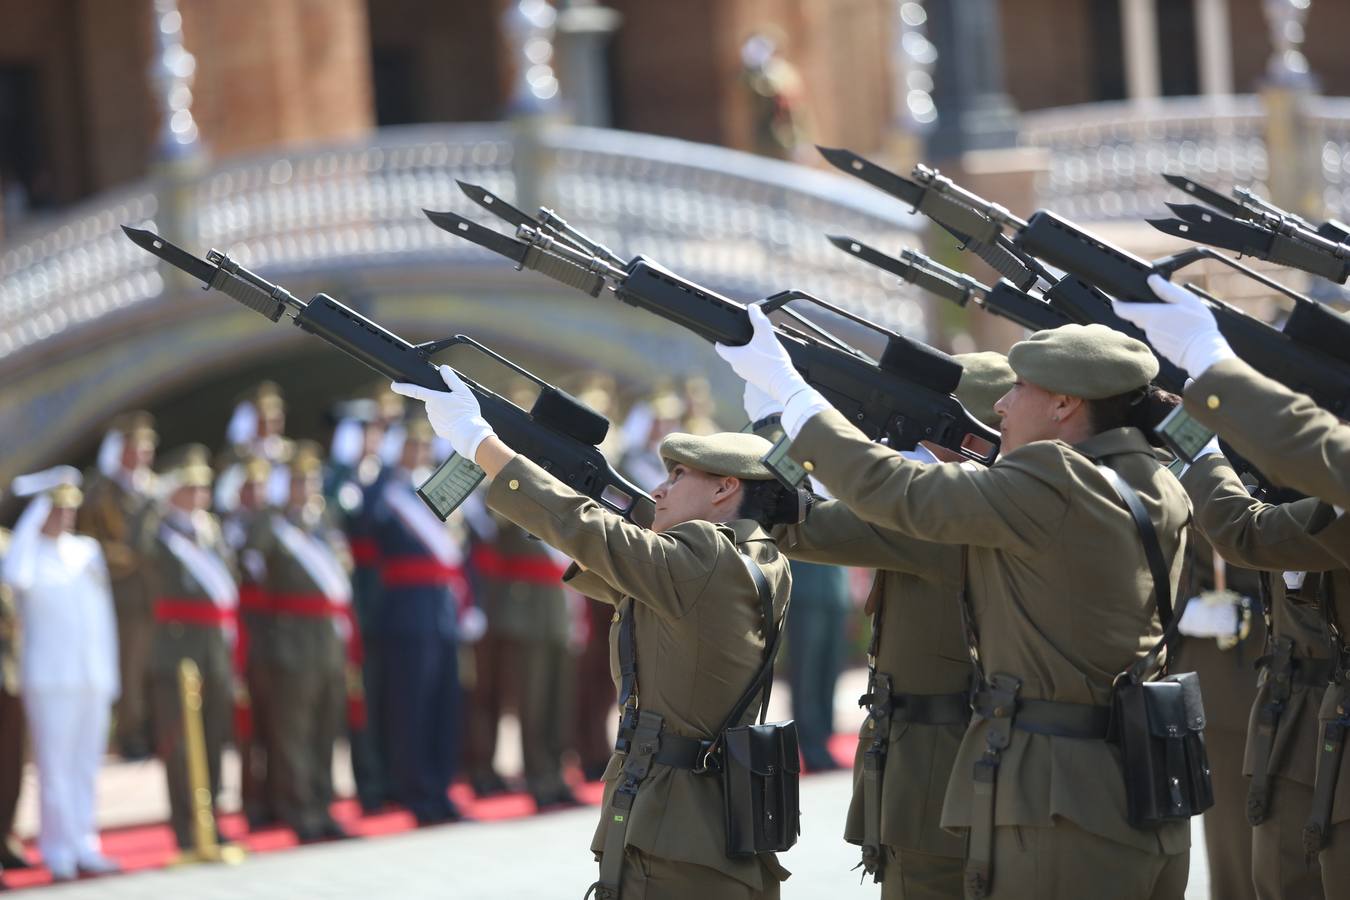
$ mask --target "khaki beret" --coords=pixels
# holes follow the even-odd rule
[[[140,410],[120,414],[113,422],[111,430],[119,431],[124,437],[156,444],[158,439],[153,416],[148,412]]]
[[[1016,377],[1004,354],[991,351],[955,354],[954,359],[962,365],[963,372],[954,395],[976,419],[992,427],[998,427],[999,417],[994,411],[994,404],[1011,389]]]
[[[296,442],[295,449],[288,462],[288,467],[292,472],[307,475],[321,471],[324,459],[322,446],[311,440],[301,440]]]
[[[719,433],[703,436],[677,432],[669,434],[660,444],[659,453],[668,466],[681,463],[700,471],[719,476],[731,476],[748,480],[768,480],[775,477],[761,460],[772,448],[772,444],[764,438],[748,433]]]
[[[1071,324],[1054,329],[1040,331],[1013,346],[1008,355],[1009,365],[1020,378],[1051,392],[1093,400],[1117,396],[1146,386],[1158,373],[1159,363],[1147,345],[1101,324],[1080,325]]]

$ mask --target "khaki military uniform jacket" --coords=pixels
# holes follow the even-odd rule
[[[486,497],[490,507],[577,561],[583,569],[570,568],[567,581],[581,593],[634,615],[639,705],[644,710],[662,715],[666,731],[688,737],[710,737],[750,682],[762,661],[764,648],[758,592],[736,549],[741,548],[759,563],[772,586],[778,616],[789,597],[791,580],[787,560],[779,555],[769,535],[755,523],[744,519],[724,524],[689,521],[660,534],[633,525],[565,486],[523,456],[517,456],[495,478]],[[654,763],[629,815],[626,843],[651,855],[713,868],[760,890],[764,874],[757,859],[727,859],[719,779]],[[625,758],[616,752],[606,771],[604,805],[607,810]],[[617,627],[611,627],[611,672],[618,684]],[[602,852],[608,818],[603,816],[591,849]],[[771,854],[758,858],[784,878]]]
[[[11,696],[19,696],[19,645],[21,633],[18,617],[17,603],[12,588],[0,577],[0,691]],[[0,574],[3,573],[4,560],[8,552],[11,533],[6,529],[0,528]]]
[[[273,526],[274,518],[287,516],[279,510],[267,510],[255,516],[251,523],[243,552],[257,552],[262,560],[263,577],[256,584],[264,623],[250,638],[255,659],[284,668],[307,672],[338,673],[344,671],[346,655],[344,636],[349,635],[352,622],[346,610],[321,613],[316,608],[325,598],[323,589],[295,555],[278,538]],[[290,523],[305,532],[322,540],[347,572],[351,569],[350,555],[344,538],[335,529],[290,518]],[[307,608],[303,613],[288,611],[286,607],[297,602]]]
[[[232,677],[231,651],[234,627],[156,621],[147,670],[156,675],[176,674],[180,660],[190,658],[197,662],[203,678],[228,679]],[[156,600],[165,599],[210,607],[215,606],[212,598],[186,567],[162,541],[159,528],[169,528],[166,523],[150,530],[142,550],[150,580],[151,596]],[[214,553],[233,570],[234,557],[223,537],[213,515],[205,518],[207,524],[199,545]]]
[[[1182,480],[1195,505],[1196,524],[1226,561],[1238,565],[1270,571],[1273,635],[1292,639],[1296,659],[1327,659],[1331,651],[1315,597],[1291,599],[1281,575],[1285,571],[1324,572],[1330,579],[1339,622],[1350,613],[1350,572],[1329,545],[1337,546],[1343,552],[1350,550],[1350,521],[1343,516],[1318,529],[1319,520],[1328,519],[1326,505],[1312,498],[1275,506],[1252,498],[1230,465],[1220,456],[1210,455],[1187,469]],[[1325,688],[1295,683],[1279,720],[1271,756],[1271,773],[1311,787],[1314,781],[1320,724],[1318,711],[1326,692]],[[1342,778],[1338,779],[1332,822],[1350,819],[1350,776],[1346,776],[1343,760]],[[1268,700],[1269,688],[1263,676],[1253,713]],[[1254,774],[1254,746],[1249,742],[1243,774]]]
[[[1345,509],[1350,507],[1350,427],[1302,395],[1259,373],[1238,359],[1216,363],[1185,390],[1185,408],[1189,414],[1225,439],[1242,456],[1276,482]]]
[[[486,617],[489,634],[510,639],[565,644],[571,627],[561,579],[564,568],[555,561],[543,543],[530,537],[528,532],[511,522],[495,516],[498,520],[496,534],[492,540],[477,543],[470,554],[481,590],[480,604]]]
[[[951,694],[970,690],[973,672],[963,632],[958,601],[962,578],[959,547],[927,542],[865,522],[844,504],[831,500],[814,504],[802,524],[773,529],[779,548],[793,560],[877,569],[872,598],[881,605],[881,628],[876,657],[876,671],[891,675],[895,693]],[[951,857],[963,857],[963,840],[940,828],[941,809],[951,768],[965,731],[965,726],[916,724],[893,719],[882,786],[880,842],[885,846]],[[845,839],[858,844],[864,841],[861,768],[855,765],[854,793],[845,828]],[[870,731],[865,730],[861,738],[870,740]]]
[[[148,617],[151,612],[151,588],[142,557],[142,535],[155,525],[155,511],[148,495],[130,491],[115,479],[101,473],[94,473],[86,481],[84,501],[78,513],[77,530],[99,540],[108,568],[111,588],[120,616]]]
[[[988,470],[972,471],[958,464],[928,465],[912,462],[868,440],[835,410],[826,410],[808,421],[793,444],[792,455],[866,521],[922,539],[969,546],[969,591],[986,674],[1008,673],[1021,679],[1020,698],[1108,705],[1114,677],[1148,652],[1161,635],[1150,572],[1138,532],[1127,509],[1089,457],[1104,458],[1137,491],[1156,528],[1165,559],[1170,560],[1173,596],[1180,577],[1190,505],[1179,482],[1160,465],[1141,433],[1128,427],[1099,434],[1075,447],[1059,441],[1037,441],[1002,457]],[[1060,817],[1105,838],[1147,851],[1180,852],[1189,847],[1189,822],[1175,823],[1147,832],[1130,827],[1118,748],[1106,741],[1065,738],[1013,730],[1011,744],[1002,756],[995,802],[996,825],[1050,826]],[[942,817],[944,827],[965,829],[971,826],[973,766],[984,752],[986,725],[977,718],[966,733],[954,766]]]

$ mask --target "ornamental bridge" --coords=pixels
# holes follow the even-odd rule
[[[302,297],[325,291],[414,341],[465,333],[564,385],[579,372],[609,371],[628,395],[641,393],[664,377],[704,372],[725,399],[737,393],[711,347],[648,313],[582,295],[434,228],[419,209],[453,209],[504,230],[460,193],[454,179],[477,183],[529,210],[544,201],[585,232],[623,254],[647,253],[681,274],[744,301],[793,286],[814,293],[897,330],[925,338],[925,303],[916,293],[830,247],[823,235],[844,232],[893,251],[918,243],[921,223],[898,203],[851,178],[715,147],[628,132],[508,123],[380,128],[365,140],[192,165],[181,163],[35,225],[0,251],[0,485],[22,471],[63,460],[86,462],[110,417],[124,408],[145,407],[157,412],[166,445],[188,440],[219,441],[234,398],[262,377],[278,380],[287,394],[290,432],[317,435],[323,410],[335,399],[372,387],[370,373],[293,326],[272,324],[217,293],[206,293],[125,239],[120,224],[148,227],[198,255],[214,246]],[[1038,201],[1151,257],[1175,248],[1141,222],[1164,211],[1170,195],[1158,173],[1182,172],[1221,189],[1243,184],[1264,193],[1269,178],[1265,115],[1258,97],[1173,97],[1145,104],[1105,103],[1028,113],[1021,116],[1021,143],[1045,153]],[[1326,215],[1350,212],[1350,98],[1312,98]],[[1244,282],[1214,286],[1222,296],[1243,300]],[[494,385],[494,373],[464,366]],[[1306,289],[1308,280],[1294,272],[1289,283]]]
[[[896,329],[923,336],[923,309],[913,295],[828,245],[826,232],[846,232],[891,248],[917,243],[916,220],[900,204],[849,178],[710,146],[630,133],[560,126],[528,131],[514,123],[383,128],[363,141],[198,165],[180,164],[62,214],[0,252],[0,485],[17,473],[61,460],[87,461],[112,414],[140,406],[156,411],[166,446],[190,439],[218,443],[235,398],[261,377],[279,381],[288,399],[289,432],[317,435],[322,414],[333,401],[373,386],[372,373],[284,321],[275,325],[217,292],[206,292],[124,238],[120,224],[147,227],[200,256],[213,246],[301,297],[327,292],[414,342],[466,333],[552,380],[597,370],[612,373],[625,393],[640,393],[662,378],[700,372],[729,387],[730,373],[707,345],[651,314],[572,290],[441,231],[426,220],[420,209],[452,209],[508,231],[459,192],[455,179],[477,183],[529,210],[543,197],[576,227],[624,254],[647,253],[679,273],[738,299],[753,299],[790,287],[804,289]],[[499,385],[506,374],[469,363],[465,369]]]

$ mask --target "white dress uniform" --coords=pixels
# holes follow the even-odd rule
[[[110,865],[101,853],[95,815],[95,790],[99,766],[107,743],[110,708],[119,693],[118,654],[114,611],[105,562],[97,540],[65,532],[52,538],[31,527],[24,529],[22,519],[6,561],[5,576],[15,590],[25,654],[21,663],[21,689],[39,774],[40,802],[39,851],[55,878],[73,878],[78,868],[105,872]],[[45,520],[49,503],[44,496],[32,504]]]

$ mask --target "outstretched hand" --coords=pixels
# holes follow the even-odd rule
[[[743,346],[732,346],[720,343],[715,344],[716,351],[743,380],[764,392],[770,400],[782,407],[794,393],[807,388],[806,382],[796,370],[786,350],[778,339],[768,318],[758,306],[752,305],[747,310],[753,329],[751,340]]]
[[[413,383],[397,382],[390,385],[393,391],[403,396],[424,402],[428,418],[436,434],[450,442],[455,452],[472,461],[480,443],[495,433],[482,416],[479,403],[467,384],[449,366],[441,365],[438,370],[449,391],[437,391]]]
[[[1120,316],[1141,328],[1156,351],[1188,372],[1194,379],[1217,362],[1236,356],[1219,331],[1215,318],[1204,300],[1183,286],[1174,284],[1158,275],[1151,275],[1147,283],[1161,303],[1114,302],[1114,308]]]

